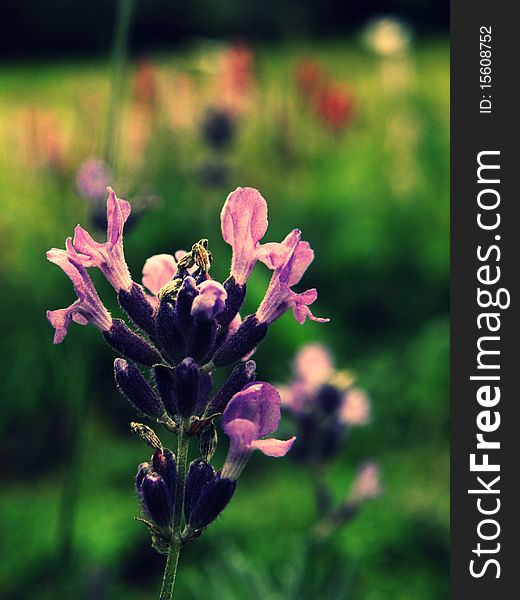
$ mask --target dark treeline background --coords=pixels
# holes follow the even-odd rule
[[[321,36],[340,35],[351,32],[376,14],[390,14],[398,16],[413,25],[414,29],[425,32],[445,32],[449,25],[449,3],[433,0],[297,0],[250,2],[239,0],[135,0],[137,12],[131,45],[138,50],[172,46],[184,38],[192,36],[224,37],[230,36],[271,39],[296,36]],[[22,0],[3,0],[0,23],[0,55],[3,59],[31,55],[88,54],[103,53],[109,48],[118,0]]]

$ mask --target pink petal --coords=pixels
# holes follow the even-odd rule
[[[106,244],[95,241],[86,230],[79,225],[77,225],[74,230],[74,247],[77,252],[79,252],[79,257],[82,265],[86,267],[100,267],[105,260],[102,253],[106,246]]]
[[[225,241],[231,245],[233,245],[246,238],[250,238],[254,243],[258,242],[264,236],[268,226],[267,215],[267,203],[260,193],[254,188],[244,187],[246,188],[238,188],[228,196],[222,210],[221,215],[222,234]]]
[[[224,412],[222,419],[222,424],[224,429],[228,434],[227,425],[236,419],[245,419],[255,424],[256,430],[255,438],[261,438],[273,432],[277,429],[280,419],[280,396],[277,390],[270,384],[263,382],[255,382],[248,385],[241,391],[234,395],[228,404]]]
[[[268,225],[267,218],[267,202],[255,188],[238,188],[228,196],[221,212],[221,222],[222,234],[225,241],[232,246],[233,252],[231,272],[237,282],[241,285],[245,284],[257,259],[256,254],[258,243],[265,234]]]
[[[314,259],[314,252],[311,248],[309,243],[305,241],[300,241],[295,249],[291,267],[291,273],[288,282],[289,287],[295,285],[300,281],[307,269]]]
[[[172,279],[177,271],[177,266],[175,258],[169,254],[160,254],[149,257],[146,261],[142,271],[142,283],[155,297],[161,288]]]
[[[232,442],[235,447],[245,448],[249,446],[253,441],[255,439],[256,429],[255,425],[251,421],[246,419],[236,418],[228,423],[225,428],[226,434],[231,438]]]
[[[131,205],[125,200],[117,198],[117,197],[113,189],[109,187],[107,190],[109,193],[109,197],[107,201],[107,221],[108,225],[107,232],[107,241],[111,244],[115,245],[119,241],[122,236],[123,227],[131,212]]]
[[[339,416],[341,422],[353,426],[360,425],[364,425],[370,422],[371,414],[370,400],[365,392],[358,388],[353,388],[345,392],[340,409]]]
[[[251,448],[257,449],[267,456],[276,457],[283,457],[288,453],[294,443],[296,436],[294,436],[290,439],[285,441],[272,438],[258,440],[254,440],[250,445]]]
[[[266,265],[270,269],[275,269],[281,267],[285,261],[290,251],[290,248],[282,243],[274,242],[270,242],[265,244],[260,245],[256,252],[256,256],[258,260]]]
[[[320,344],[308,344],[301,349],[296,356],[293,367],[294,372],[297,378],[311,387],[315,387],[324,383],[332,376],[334,369],[334,365],[332,357],[330,353],[326,347]]]
[[[238,329],[242,323],[242,318],[239,312],[238,314],[234,317],[229,326],[228,331],[226,338],[227,339],[233,335]]]
[[[293,307],[293,314],[296,320],[301,324],[303,324],[307,318],[314,321],[323,323],[331,320],[328,318],[322,318],[314,316],[308,307],[311,304],[316,300],[318,295],[316,289],[311,289],[299,294],[294,294],[292,301]]]
[[[206,280],[198,286],[199,294],[193,301],[191,311],[191,315],[203,315],[209,320],[213,318],[224,310],[227,293],[224,287],[218,282],[214,280]]]
[[[349,500],[355,502],[361,502],[378,497],[382,494],[383,490],[380,478],[381,477],[379,465],[373,461],[368,461],[359,468],[352,486],[349,496]]]

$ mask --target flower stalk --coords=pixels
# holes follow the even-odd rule
[[[254,188],[239,188],[227,197],[221,216],[223,238],[233,247],[231,275],[223,285],[209,275],[213,257],[205,237],[195,243],[189,252],[179,251],[174,255],[158,255],[145,261],[141,286],[133,280],[125,260],[123,245],[123,228],[131,213],[131,205],[107,187],[107,242],[97,242],[80,225],[75,229],[74,238],[67,238],[65,249],[51,249],[47,258],[62,269],[72,282],[78,299],[66,308],[48,311],[48,320],[55,330],[54,343],[62,343],[71,325],[93,325],[118,355],[114,362],[114,379],[121,393],[142,416],[178,435],[177,455],[167,448],[153,429],[142,423],[131,422],[131,430],[155,451],[148,461],[140,464],[135,477],[135,487],[143,517],[137,517],[149,530],[152,548],[167,558],[159,600],[172,600],[181,548],[201,535],[219,517],[234,495],[239,477],[252,453],[257,450],[270,457],[284,457],[296,439],[281,440],[269,436],[277,430],[280,419],[281,396],[270,383],[256,380],[256,363],[248,359],[266,335],[272,323],[291,307],[297,321],[302,323],[308,318],[322,322],[326,320],[312,316],[308,306],[316,300],[317,292],[311,289],[299,294],[291,289],[299,282],[314,256],[308,242],[302,242],[300,230],[294,230],[280,243],[260,243],[267,229],[267,203]],[[257,313],[243,319],[240,314],[249,275],[257,262],[263,262],[273,273],[270,285]],[[87,269],[98,268],[114,289],[119,303],[135,330],[122,319],[112,318],[98,294]],[[219,418],[230,443],[226,460],[219,470],[210,464],[219,440],[214,421]],[[214,389],[213,370],[234,367],[221,386]],[[199,454],[188,467],[190,437],[196,437]]]
[[[162,584],[160,595],[160,600],[171,600],[173,593],[182,542],[181,538],[182,528],[182,518],[184,502],[184,493],[186,481],[187,464],[189,445],[189,437],[185,430],[185,426],[180,426],[178,434],[177,463],[177,483],[175,499],[172,529],[172,540],[169,549]]]

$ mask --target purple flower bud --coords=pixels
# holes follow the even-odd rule
[[[178,292],[177,296],[175,309],[178,326],[184,335],[188,335],[192,325],[193,319],[191,312],[193,302],[199,292],[194,277],[189,276],[184,279],[181,287]]]
[[[200,387],[199,393],[199,397],[196,408],[195,414],[199,415],[203,414],[207,406],[212,389],[213,383],[211,374],[201,372]]]
[[[201,377],[198,366],[192,358],[188,357],[178,364],[174,372],[173,376],[172,395],[177,413],[185,418],[193,415],[199,399]]]
[[[222,413],[225,409],[228,403],[233,396],[244,388],[244,386],[251,382],[255,379],[256,364],[252,359],[236,366],[228,378],[214,397],[209,404],[206,413],[209,415],[216,413]]]
[[[212,466],[208,462],[198,459],[191,463],[186,481],[184,501],[184,513],[186,522],[189,522],[192,510],[194,506],[201,496],[204,489],[215,476],[215,472]]]
[[[154,378],[157,390],[168,413],[172,415],[175,414],[175,407],[172,394],[173,386],[173,378],[174,368],[164,365],[154,365],[153,369],[154,373]]]
[[[180,361],[185,355],[185,341],[178,327],[178,322],[176,317],[175,308],[173,304],[167,301],[161,301],[156,317],[156,333],[157,341],[164,355],[173,363]]]
[[[227,293],[223,286],[219,283],[213,280],[207,280],[198,285],[199,293],[193,300],[191,311],[191,316],[198,320],[205,321],[211,321],[224,310]]]
[[[235,122],[230,111],[216,108],[211,108],[207,110],[202,123],[202,129],[203,137],[210,146],[216,150],[222,150],[230,145],[233,139],[235,131]]]
[[[246,284],[241,285],[237,284],[234,277],[230,276],[224,283],[224,288],[227,293],[227,297],[224,311],[219,314],[217,318],[217,321],[222,330],[226,329],[238,313],[243,303],[246,292]]]
[[[171,526],[173,511],[173,499],[168,485],[160,474],[154,472],[150,472],[145,474],[138,489],[138,494],[143,512],[160,528],[167,529]]]
[[[133,282],[129,290],[120,290],[118,294],[118,300],[120,305],[125,311],[134,323],[153,338],[155,335],[154,309],[141,286]]]
[[[136,475],[135,482],[136,491],[138,491],[139,493],[139,489],[145,476],[146,475],[152,471],[152,469],[150,463],[146,462],[145,463],[141,463],[138,468],[138,471]]]
[[[335,421],[326,428],[322,428],[319,432],[318,447],[314,449],[320,460],[325,461],[329,460],[335,456],[340,450],[345,438],[345,426],[341,423]]]
[[[213,358],[213,363],[218,367],[223,367],[231,364],[249,354],[263,339],[267,335],[268,325],[265,323],[260,323],[255,315],[250,315],[244,321],[233,336],[224,341],[222,345],[216,352]]]
[[[152,457],[152,469],[163,478],[167,486],[172,499],[172,504],[174,503],[177,481],[177,472],[175,456],[169,449],[165,449],[161,450],[157,450]]]
[[[118,352],[130,359],[147,366],[151,366],[157,363],[161,362],[161,357],[155,348],[133,331],[120,319],[113,319],[111,328],[103,333],[105,340]]]
[[[165,413],[165,408],[159,397],[155,393],[141,373],[139,369],[132,363],[118,357],[114,362],[114,374],[116,382],[121,392],[137,410],[151,418],[161,418]]]
[[[187,342],[187,354],[195,359],[198,363],[203,364],[207,360],[214,350],[217,330],[217,325],[215,321],[211,321],[195,319]]]
[[[342,391],[333,385],[325,384],[320,387],[317,393],[316,399],[318,406],[325,415],[331,415],[339,409],[344,395]]]
[[[217,518],[227,505],[231,499],[236,488],[236,481],[224,478],[218,472],[215,477],[204,487],[198,500],[191,510],[189,521],[190,527],[195,530],[203,529],[213,522]]]

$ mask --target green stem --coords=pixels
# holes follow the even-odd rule
[[[189,438],[185,430],[186,423],[182,423],[178,432],[177,467],[177,481],[174,508],[172,531],[172,540],[169,550],[163,578],[162,586],[160,596],[160,600],[172,600],[181,545],[182,516],[183,512],[184,492],[186,479],[189,443]]]
[[[107,119],[104,155],[104,159],[106,163],[115,169],[115,164],[119,133],[119,127],[122,104],[124,83],[125,81],[128,41],[135,5],[135,0],[119,0],[118,7],[117,22],[112,53],[112,71],[110,101]]]

